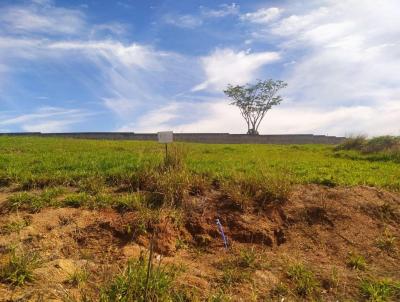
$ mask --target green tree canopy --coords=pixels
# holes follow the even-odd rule
[[[280,95],[277,95],[278,91],[286,87],[286,83],[280,80],[274,80],[270,79],[268,80],[259,80],[254,84],[238,85],[234,86],[229,84],[227,88],[224,92],[232,101],[230,104],[238,107],[247,124],[248,129],[247,134],[258,134],[258,129],[260,124],[268,110],[269,110],[274,106],[280,104],[283,99]]]

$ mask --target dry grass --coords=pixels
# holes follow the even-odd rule
[[[400,152],[400,137],[392,136],[383,136],[375,137],[368,140],[366,136],[360,135],[347,138],[345,141],[336,147],[337,150],[355,150],[360,151],[364,153],[374,153],[381,152],[396,153]]]
[[[250,207],[254,206],[262,208],[271,204],[283,203],[289,199],[292,188],[292,184],[290,176],[281,174],[279,175],[273,175],[263,172],[264,173],[248,175],[238,174],[230,179],[222,179],[220,182],[220,189],[227,199],[228,199],[237,207],[243,210],[245,210]]]
[[[0,282],[8,283],[14,286],[21,286],[28,282],[30,282],[34,280],[33,270],[38,266],[38,257],[36,253],[34,253],[22,250],[17,250],[16,248],[12,248],[4,261],[0,265]]]

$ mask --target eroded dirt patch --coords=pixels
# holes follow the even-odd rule
[[[146,252],[153,237],[155,254],[166,263],[175,263],[185,267],[178,280],[179,284],[196,290],[205,296],[221,287],[231,294],[235,301],[246,301],[250,295],[255,295],[257,300],[270,299],[272,294],[281,283],[289,282],[285,271],[289,264],[303,262],[313,269],[321,285],[319,292],[322,298],[329,300],[344,298],[359,299],[358,282],[364,275],[400,279],[399,240],[395,240],[392,251],[382,250],[377,243],[387,232],[399,237],[398,211],[400,204],[400,194],[367,187],[341,188],[329,188],[315,185],[297,186],[288,202],[269,204],[261,210],[257,208],[239,209],[229,204],[229,200],[222,200],[219,191],[211,191],[199,196],[192,196],[182,207],[181,211],[161,211],[155,216],[144,217],[144,213],[139,211],[91,210],[68,208],[48,208],[36,213],[6,213],[0,219],[0,227],[4,227],[14,220],[26,219],[30,223],[12,231],[2,232],[0,236],[0,255],[5,258],[10,246],[17,246],[40,256],[40,265],[35,271],[35,280],[20,288],[0,283],[0,301],[16,301],[42,298],[46,301],[51,299],[60,300],[68,296],[80,299],[83,291],[96,297],[98,287],[131,258],[138,258]],[[237,256],[250,249],[256,254],[259,265],[252,269],[241,269],[250,273],[246,278],[236,280],[233,269],[224,262],[232,257]],[[348,269],[346,261],[350,252],[361,254],[366,260],[368,269],[364,272]],[[72,286],[68,281],[73,273],[84,268],[90,273],[84,289]],[[215,220],[220,220],[231,247],[226,251]],[[332,271],[340,276],[340,284],[332,284]],[[2,193],[0,200],[6,200],[8,193]]]

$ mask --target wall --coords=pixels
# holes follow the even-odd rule
[[[343,141],[346,138],[332,136],[305,134],[294,134],[272,135],[264,135],[252,136],[244,134],[214,133],[174,133],[174,140],[177,141],[187,142],[206,143],[247,144],[337,144]],[[0,135],[17,136],[60,137],[77,138],[88,139],[99,139],[122,140],[136,140],[157,141],[157,133],[144,133],[122,132],[88,132],[66,133],[51,133],[29,132],[24,132],[22,133],[0,133]]]

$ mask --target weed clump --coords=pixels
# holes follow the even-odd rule
[[[152,191],[153,195],[153,203],[160,206],[179,207],[187,196],[188,196],[191,182],[191,176],[189,172],[184,170],[171,170],[166,172],[162,171],[157,173],[157,177]]]
[[[353,269],[360,270],[365,270],[367,265],[366,262],[365,258],[361,255],[355,254],[357,253],[350,252],[348,256],[347,263],[346,261],[347,266]]]
[[[67,195],[62,203],[66,206],[72,207],[76,208],[86,206],[88,205],[91,199],[91,196],[88,194],[84,192],[80,192],[82,193],[75,193]]]
[[[355,136],[351,136],[343,141],[341,144],[336,147],[336,150],[357,150],[361,151],[366,144],[367,140],[367,137],[364,135],[359,135]]]
[[[105,285],[101,292],[100,299],[101,302],[122,301],[128,302],[155,301],[171,301],[173,283],[177,274],[177,271],[175,267],[169,266],[156,265],[147,279],[147,260],[146,262],[142,256],[137,260],[130,260],[123,272],[116,276],[109,284]]]
[[[45,201],[38,196],[25,192],[21,192],[23,193],[18,193],[9,197],[8,199],[8,203],[11,209],[14,210],[25,209],[30,211],[34,213],[39,211],[47,205]]]
[[[190,195],[199,195],[205,192],[207,185],[205,178],[190,171],[186,165],[186,159],[187,151],[183,145],[175,144],[170,144],[166,158],[158,164],[148,165],[143,165],[124,179],[117,180],[117,183],[121,184],[131,192],[140,192],[145,199],[146,205],[152,208],[163,207],[177,207],[181,206],[184,200]],[[121,208],[129,208],[132,206],[121,200],[117,201]]]
[[[3,172],[0,172],[0,187],[6,187],[12,184],[13,180],[10,176]]]
[[[30,225],[30,220],[25,218],[22,219],[14,220],[13,220],[8,223],[0,228],[0,234],[10,234],[12,233],[21,231],[24,228]]]
[[[18,210],[22,208],[27,208],[32,209],[34,213],[36,211],[42,207],[41,203],[39,199],[36,195],[25,192],[21,192],[13,195],[8,198],[8,207],[13,210]]]
[[[38,258],[37,254],[29,252],[22,251],[18,251],[14,248],[13,248],[7,258],[8,258],[4,263],[0,265],[0,280],[1,282],[10,284],[14,286],[21,286],[28,282],[30,282],[34,280],[33,270],[38,266]]]
[[[287,271],[287,275],[289,279],[293,282],[295,289],[296,293],[300,296],[304,297],[313,295],[319,287],[319,284],[315,277],[313,272],[302,264],[296,264],[289,267]]]
[[[169,148],[163,163],[162,163],[160,167],[161,169],[172,170],[181,170],[186,168],[186,159],[188,154],[188,150],[184,145],[180,144],[171,144]]]
[[[359,151],[366,154],[375,153],[380,153],[378,152],[386,153],[389,155],[396,155],[400,153],[400,137],[396,136],[381,136],[368,139],[364,136],[356,136],[348,138],[342,143],[336,147],[336,150],[354,150]]]
[[[237,267],[239,267],[243,269],[247,269],[251,271],[264,268],[266,267],[266,264],[259,253],[255,248],[251,247],[252,248],[243,248],[239,251],[239,255],[238,256],[234,258],[234,263],[235,261]]]
[[[220,188],[225,198],[229,199],[232,203],[235,206],[242,210],[252,206],[255,202],[256,206],[263,207],[272,203],[282,203],[288,200],[291,192],[292,186],[289,176],[277,175],[279,174],[273,175],[266,173],[262,173],[255,175],[248,175],[238,174],[229,179],[222,179],[220,182]]]
[[[97,209],[114,206],[114,198],[111,194],[103,193],[102,192],[92,195],[85,192],[80,192],[78,193],[72,193],[67,195],[62,202],[62,205],[75,208],[83,207],[91,209]]]
[[[376,137],[369,140],[368,140],[366,144],[362,149],[363,152],[368,153],[378,152],[385,151],[400,151],[400,137],[390,136],[379,136],[381,137]]]
[[[220,283],[225,286],[231,286],[235,284],[242,283],[251,279],[251,275],[254,271],[263,267],[263,263],[254,248],[242,248],[237,255],[232,255],[232,256],[217,263],[217,267],[222,271],[222,276],[220,280]]]
[[[400,212],[398,206],[394,206],[396,205],[385,200],[385,202],[381,204],[377,204],[371,203],[362,207],[363,210],[369,215],[374,218],[376,218],[385,222],[389,222],[392,221],[396,222],[400,222]]]
[[[394,301],[400,298],[400,282],[395,282],[391,280],[387,279],[379,280],[369,279],[365,279],[361,281],[360,290],[362,297],[368,301],[375,302],[390,301]]]
[[[56,188],[48,188],[43,191],[39,194],[24,192],[17,193],[9,197],[7,201],[7,207],[11,210],[27,210],[33,213],[39,212],[43,208],[53,206],[57,206],[58,202],[56,198],[63,193],[63,189],[55,187]]]
[[[387,253],[391,253],[396,251],[396,247],[397,237],[390,232],[389,230],[385,229],[384,233],[376,240],[376,243],[377,247],[381,249],[382,251],[386,251]]]
[[[92,176],[78,181],[78,187],[80,191],[85,193],[92,194],[92,195],[97,194],[103,191],[105,183],[103,178],[100,174],[96,176]]]
[[[147,201],[146,194],[139,191],[140,192],[135,192],[131,194],[127,194],[123,195],[116,199],[114,203],[113,202],[113,207],[120,211],[129,211],[138,210],[147,205]]]
[[[284,297],[286,297],[289,293],[289,289],[286,284],[285,284],[281,282],[278,284],[271,290],[270,295],[273,297],[279,298],[281,300],[279,301],[284,301]]]
[[[89,277],[89,272],[84,268],[80,270],[76,270],[73,274],[72,273],[69,277],[66,283],[70,284],[71,286],[78,287],[82,284],[86,283],[88,281]]]

